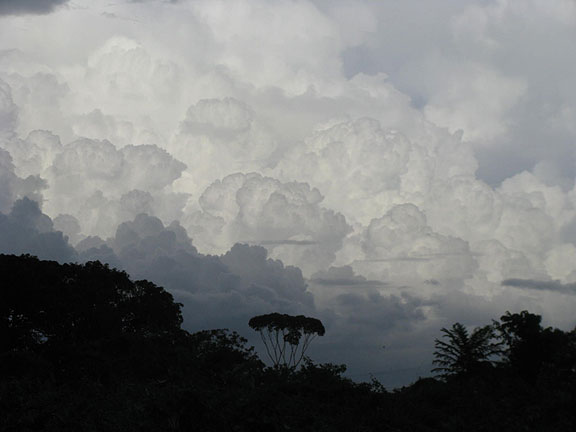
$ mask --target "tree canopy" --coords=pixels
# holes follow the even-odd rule
[[[61,264],[51,261],[40,261],[36,257],[0,255],[0,272],[2,279],[0,290],[0,351],[46,349],[57,345],[83,343],[128,334],[144,336],[151,336],[178,331],[182,322],[180,304],[174,302],[172,295],[149,281],[131,281],[126,273],[111,269],[99,262],[90,262],[83,265],[73,264]]]
[[[564,332],[558,329],[541,327],[542,316],[523,311],[519,313],[513,313],[508,312],[500,318],[500,322],[495,322],[495,327],[507,348],[504,352],[504,362],[524,379],[533,383],[543,371],[547,370],[557,373],[567,372],[576,370],[576,334],[572,332]]]
[[[436,339],[435,341],[434,364],[438,365],[432,372],[439,372],[443,377],[471,372],[486,364],[491,364],[491,358],[501,353],[501,343],[495,340],[494,328],[491,326],[480,327],[473,330],[471,334],[468,331],[461,323],[455,323],[451,329],[442,328],[443,336],[447,341]]]
[[[253,317],[249,321],[249,326],[260,333],[261,338],[266,348],[268,355],[276,367],[281,365],[291,368],[295,368],[300,364],[311,342],[317,335],[322,336],[325,334],[325,328],[320,320],[301,315],[295,316],[277,313],[272,313]]]

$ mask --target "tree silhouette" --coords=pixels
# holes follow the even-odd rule
[[[120,337],[130,336],[147,338],[179,333],[182,320],[179,304],[174,302],[170,293],[148,281],[132,281],[125,272],[114,270],[98,262],[90,262],[83,265],[73,264],[61,264],[51,261],[41,261],[31,256],[0,255],[0,272],[2,279],[0,286],[0,353],[8,351],[54,353],[80,352],[79,346],[85,347]]]
[[[564,332],[558,329],[542,327],[541,322],[542,316],[523,311],[512,314],[508,312],[500,318],[501,322],[495,324],[506,346],[505,357],[505,364],[513,369],[526,381],[534,383],[544,367],[558,372],[563,371],[573,371],[576,365],[575,332]]]
[[[267,353],[275,367],[282,365],[291,368],[296,368],[301,362],[304,357],[305,353],[313,339],[318,335],[323,336],[325,332],[325,328],[320,320],[303,316],[304,315],[294,316],[284,314],[272,313],[270,314],[256,316],[250,319],[249,326],[260,333],[261,338],[266,348]]]
[[[283,431],[436,431],[539,430],[576,431],[576,333],[541,327],[541,317],[526,312],[504,315],[498,323],[468,331],[460,322],[442,331],[444,337],[436,341],[435,364],[446,379],[427,378],[389,393],[378,383],[358,383],[344,377],[345,365],[316,364],[304,355],[313,338],[326,332],[319,319],[273,313],[252,318],[249,325],[260,333],[276,367],[266,367],[239,334],[224,329],[206,330],[191,334],[181,328],[180,307],[164,289],[146,281],[131,281],[126,274],[96,262],[82,265],[40,261],[32,256],[0,256],[0,431],[72,431],[133,432],[161,430],[222,432]],[[500,350],[500,343],[506,348],[498,367],[483,369]]]
[[[460,323],[455,323],[451,329],[442,328],[443,336],[447,341],[435,339],[434,364],[439,365],[431,371],[435,372],[439,372],[441,376],[446,377],[454,375],[470,373],[476,370],[483,364],[491,364],[490,357],[501,353],[501,342],[494,342],[495,336],[494,328],[491,326],[487,326],[476,328],[470,335],[466,328]]]

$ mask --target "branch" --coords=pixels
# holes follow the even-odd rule
[[[266,349],[268,355],[270,359],[274,362],[274,359],[270,353],[269,349],[262,331],[261,329],[259,332],[262,340]]]
[[[295,363],[296,368],[300,363],[304,357],[304,355],[308,347],[312,341],[316,336],[316,334],[306,334],[305,336],[301,354],[299,360]]]
[[[268,337],[272,346],[274,350],[274,364],[277,365],[278,363],[278,358],[277,347],[278,346],[274,345],[274,340],[273,342],[272,337],[270,331],[268,331]]]

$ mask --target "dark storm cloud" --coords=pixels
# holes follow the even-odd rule
[[[0,0],[0,15],[13,15],[36,14],[47,14],[53,11],[58,6],[67,3],[69,0]]]
[[[41,211],[37,202],[24,198],[15,202],[11,212],[6,215],[0,212],[0,253],[19,254],[31,254],[37,256],[41,259],[55,260],[61,262],[73,261],[76,257],[76,252],[68,243],[67,238],[59,231],[54,231],[52,220]]]
[[[184,304],[185,327],[193,330],[215,327],[245,328],[250,317],[271,311],[296,314],[309,313],[314,310],[314,304],[300,270],[291,266],[284,266],[281,261],[269,259],[263,247],[236,244],[223,256],[203,255],[194,247],[184,228],[176,221],[166,227],[158,218],[141,213],[133,219],[119,225],[114,237],[105,241],[95,237],[88,237],[76,245],[82,261],[101,260],[127,271],[133,278],[151,280],[173,293],[178,301]]]
[[[520,288],[525,288],[537,290],[550,291],[557,292],[565,294],[576,295],[576,283],[564,284],[558,281],[543,281],[527,279],[507,279],[502,281],[502,286],[508,286]]]

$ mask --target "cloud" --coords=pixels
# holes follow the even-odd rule
[[[356,271],[375,279],[385,280],[412,281],[457,279],[464,280],[472,277],[477,268],[477,264],[468,244],[461,239],[439,234],[428,225],[425,214],[413,204],[403,204],[394,207],[383,216],[372,220],[360,237],[356,239],[361,253],[352,265]]]
[[[5,141],[0,145],[9,152],[14,162],[15,171],[19,176],[26,177],[32,175],[39,175],[46,176],[45,172],[53,162],[55,155],[62,151],[62,146],[59,137],[48,131],[42,130],[34,130],[24,139],[15,138]]]
[[[261,245],[293,245],[308,246],[313,245],[318,243],[313,241],[307,240],[265,240],[258,243]]]
[[[0,15],[13,15],[36,14],[47,14],[51,12],[60,5],[66,4],[69,0],[2,0],[0,3]]]
[[[0,79],[0,139],[9,135],[15,130],[18,114],[17,106],[13,102],[11,89],[9,85]]]
[[[14,184],[17,180],[17,177],[14,173],[14,167],[9,153],[0,149],[0,212],[5,212],[9,211],[14,200]]]
[[[431,121],[439,125],[464,131],[464,139],[470,140],[478,153],[480,177],[491,184],[497,184],[511,175],[530,169],[544,159],[553,166],[557,176],[553,183],[566,182],[573,185],[574,167],[565,160],[571,160],[574,149],[568,144],[574,137],[569,107],[574,105],[574,81],[572,77],[576,63],[565,56],[575,32],[576,8],[572,1],[556,0],[544,3],[533,1],[527,3],[515,0],[494,2],[444,0],[431,7],[421,0],[410,0],[398,7],[390,2],[381,2],[371,8],[375,20],[388,23],[367,34],[363,43],[359,45],[360,59],[350,64],[356,58],[349,56],[348,70],[353,73],[359,70],[386,71],[399,89],[410,95]],[[336,9],[346,2],[335,2],[327,11],[340,22]]]
[[[310,281],[311,283],[323,286],[382,286],[387,284],[385,282],[377,280],[368,280],[361,276],[354,274],[353,269],[349,266],[345,266],[343,267],[330,267],[326,272],[318,272],[311,277]]]
[[[14,206],[9,214],[0,213],[0,253],[19,254],[32,254],[42,259],[55,260],[62,262],[69,262],[75,260],[76,254],[74,250],[68,243],[62,232],[54,231],[51,219],[46,215],[42,213],[37,203],[27,198],[24,198],[15,202]]]
[[[470,149],[460,141],[459,136],[450,136],[445,131],[435,130],[429,134],[426,144],[410,139],[400,131],[384,128],[376,119],[362,118],[357,120],[338,123],[317,131],[301,145],[292,149],[280,163],[274,172],[280,178],[293,180],[303,179],[326,194],[326,205],[342,212],[347,218],[366,224],[379,212],[386,211],[396,204],[408,201],[421,204],[433,190],[456,176],[472,176],[477,166]]]
[[[507,279],[502,281],[502,285],[520,288],[526,288],[530,289],[539,290],[551,291],[566,294],[572,295],[576,295],[576,284],[573,283],[569,284],[563,284],[559,281],[543,281],[527,279]]]
[[[464,66],[464,70],[459,70],[457,66],[450,68],[450,75],[444,78],[452,84],[447,84],[444,91],[431,97],[428,102],[424,111],[427,117],[434,123],[447,126],[453,132],[460,130],[465,131],[464,138],[473,141],[489,141],[507,132],[508,123],[507,114],[521,99],[527,89],[527,84],[523,79],[503,76],[496,71],[488,69],[482,65],[469,64]],[[462,79],[459,74],[466,76],[466,80]],[[484,118],[482,122],[477,122],[480,117]]]
[[[185,0],[128,0],[131,2],[136,3],[153,2],[172,3],[177,3]]]
[[[120,222],[132,218],[143,211],[154,214],[168,221],[179,218],[187,198],[186,195],[173,193],[167,188],[179,177],[186,166],[163,150],[154,145],[127,145],[119,149],[108,141],[80,139],[61,147],[58,140],[43,132],[35,132],[23,143],[8,148],[18,155],[25,154],[29,158],[34,155],[33,161],[23,160],[40,172],[51,187],[43,194],[47,200],[45,208],[53,214],[67,213],[73,216],[80,222],[82,235],[98,235],[106,237],[112,234]],[[26,152],[21,151],[24,146]]]
[[[64,118],[63,111],[63,104],[69,91],[68,85],[47,66],[16,50],[7,49],[0,51],[0,77],[11,89],[11,98],[17,107],[17,120],[13,118],[12,130],[20,135],[25,136],[34,130],[42,129],[51,131],[66,138],[70,137],[70,121]]]
[[[261,244],[266,247],[273,257],[301,268],[306,272],[327,266],[332,262],[345,237],[351,230],[344,217],[340,214],[320,206],[323,198],[317,189],[310,188],[308,184],[294,182],[286,183],[254,173],[248,174],[237,173],[226,177],[211,184],[199,198],[200,210],[186,215],[183,220],[186,227],[195,239],[200,248],[209,251],[217,251],[229,244],[242,241]],[[284,239],[280,243],[277,239]]]
[[[37,176],[30,175],[24,179],[16,175],[12,157],[8,152],[0,148],[0,213],[7,213],[11,210],[13,205],[18,199],[26,197],[34,200],[41,201],[42,199],[41,191],[46,188],[46,184],[44,180]]]
[[[134,278],[151,280],[163,286],[175,295],[176,300],[184,304],[185,327],[192,330],[221,327],[228,327],[248,331],[247,322],[252,316],[273,311],[295,314],[315,315],[314,301],[299,269],[268,258],[266,248],[236,244],[221,256],[204,255],[197,252],[185,230],[176,222],[166,226],[157,218],[140,213],[135,219],[119,224],[115,236],[106,241],[96,238],[86,238],[78,244],[81,259],[85,261],[99,259],[126,270]]]
[[[420,331],[428,325],[433,325],[428,312],[430,302],[419,296],[401,292],[396,286],[366,279],[354,273],[351,267],[345,266],[319,272],[308,280],[309,290],[314,296],[319,316],[327,329],[326,335],[311,348],[311,355],[319,361],[330,361],[335,357],[349,366],[349,372],[355,379],[366,380],[370,378],[367,371],[376,372],[391,372],[378,374],[377,378],[389,385],[397,385],[411,375],[428,368],[427,359],[426,335]],[[406,350],[412,342],[412,351],[410,356],[406,356]]]
[[[261,171],[271,163],[273,153],[277,150],[276,142],[267,127],[259,121],[255,112],[246,104],[233,98],[203,99],[188,108],[185,118],[180,125],[178,134],[167,147],[170,152],[187,164],[194,177],[188,182],[182,179],[180,187],[200,193],[214,181],[232,173],[240,171],[248,172]]]
[[[200,1],[193,4],[196,14],[214,31],[214,38],[220,49],[216,55],[215,62],[238,72],[243,76],[249,76],[251,82],[260,87],[280,85],[288,94],[298,94],[306,91],[309,85],[324,86],[340,73],[340,62],[338,54],[340,43],[336,27],[311,2],[300,2],[296,3],[283,1],[272,3],[265,1],[239,1],[231,5],[225,1]],[[260,54],[267,51],[266,59]]]

